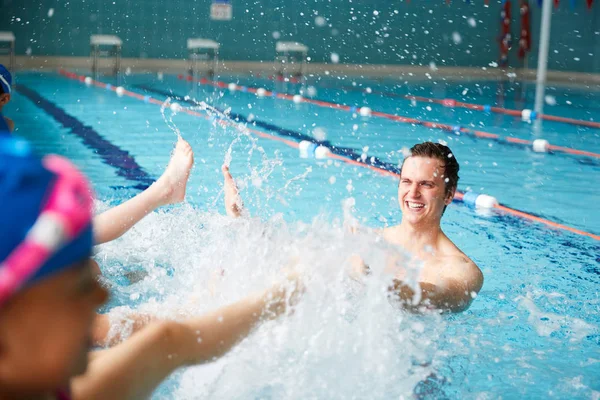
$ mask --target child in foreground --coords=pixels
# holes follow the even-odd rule
[[[31,155],[27,143],[7,136],[0,136],[0,298],[0,400],[17,399],[137,399],[149,396],[158,385],[179,367],[212,361],[223,355],[251,332],[260,322],[283,314],[301,293],[301,286],[294,275],[267,290],[203,316],[180,322],[162,321],[151,323],[117,346],[98,352],[90,352],[92,324],[97,308],[107,300],[107,292],[98,284],[90,259],[94,238],[92,223],[92,200],[88,183],[84,176],[65,159],[57,156],[47,156],[42,161]]]

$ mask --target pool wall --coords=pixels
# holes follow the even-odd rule
[[[493,80],[503,81],[512,76],[511,80],[528,81],[536,81],[536,69],[515,69],[452,67],[439,67],[434,71],[427,66],[395,65],[384,64],[374,65],[357,65],[312,63],[307,66],[306,74],[358,77],[387,78],[401,79],[405,81],[422,81],[426,79],[442,79],[450,81]],[[17,70],[34,70],[54,72],[61,68],[88,70],[92,67],[90,57],[26,56],[17,56]],[[147,71],[156,72],[160,71],[173,74],[186,73],[190,65],[184,60],[123,58],[121,64],[124,71],[130,68],[134,72]],[[547,81],[552,83],[564,85],[584,86],[588,90],[600,90],[600,74],[562,71],[548,71]],[[275,71],[273,62],[240,61],[220,61],[217,74],[271,74]],[[113,60],[105,59],[99,65],[103,71],[110,71],[110,65]],[[0,57],[0,63],[8,64],[8,57]]]

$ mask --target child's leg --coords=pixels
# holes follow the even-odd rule
[[[144,191],[133,198],[95,217],[94,224],[96,244],[102,244],[120,237],[149,213],[161,206],[180,202],[184,200],[187,182],[193,163],[193,152],[189,143],[182,139],[179,139],[168,166],[163,174],[157,181]]]
[[[233,218],[237,218],[241,216],[244,209],[243,203],[239,193],[238,189],[232,176],[229,171],[229,167],[227,165],[223,165],[222,168],[224,179],[224,193],[225,207],[227,215]]]

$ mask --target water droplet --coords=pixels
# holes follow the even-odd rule
[[[457,45],[461,43],[462,42],[462,38],[460,34],[457,32],[453,32],[452,34],[452,38],[455,44]]]
[[[326,130],[320,127],[315,127],[317,128],[313,129],[313,136],[316,140],[321,141],[325,141],[326,139],[327,133],[326,135]]]
[[[252,183],[254,187],[260,188],[262,186],[263,180],[259,177],[256,177],[252,178]]]

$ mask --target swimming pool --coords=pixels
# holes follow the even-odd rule
[[[495,212],[485,216],[459,203],[452,204],[442,221],[446,234],[483,269],[486,281],[479,297],[468,311],[456,316],[424,317],[405,315],[389,306],[374,283],[363,290],[345,282],[338,266],[355,250],[378,261],[383,245],[344,234],[344,199],[354,198],[353,215],[369,227],[400,222],[395,178],[334,159],[299,158],[297,149],[280,139],[294,141],[306,135],[328,140],[331,145],[397,167],[402,159],[401,149],[423,140],[447,141],[461,165],[459,188],[492,195],[504,204],[596,235],[600,234],[598,159],[565,154],[535,153],[525,147],[372,116],[368,119],[347,111],[267,97],[190,82],[172,75],[137,74],[124,77],[125,88],[141,95],[139,100],[55,74],[19,73],[16,94],[4,112],[15,120],[18,134],[30,139],[40,152],[55,152],[72,158],[92,180],[102,206],[121,202],[158,177],[166,164],[178,129],[195,150],[196,163],[188,188],[188,205],[153,214],[124,238],[100,248],[97,257],[106,275],[114,284],[111,307],[138,307],[169,316],[199,312],[232,300],[260,286],[293,256],[298,254],[314,273],[312,290],[294,315],[260,331],[215,366],[190,368],[167,382],[155,396],[178,398],[409,398],[414,395],[423,398],[597,398],[600,394],[600,350],[598,285],[600,278],[598,240]],[[542,137],[552,144],[600,153],[600,130],[545,120],[541,137],[531,125],[513,117],[417,102],[396,96],[407,94],[516,108],[531,106],[534,87],[507,82],[377,81],[327,77],[309,80],[316,99],[394,114],[530,140]],[[217,124],[217,120],[164,109],[143,100],[144,95],[163,101],[168,93],[186,108],[186,96],[204,101],[235,116],[257,130],[273,136],[268,139]],[[594,90],[551,87],[546,113],[587,120],[595,118],[600,103]],[[213,214],[222,208],[220,166],[231,147],[231,172],[240,179],[245,202],[255,219],[233,222]],[[300,87],[253,76],[224,76],[221,81],[295,94]],[[123,278],[122,267],[150,271],[146,279],[132,285]],[[211,272],[221,268],[229,272],[217,281]],[[102,82],[115,84],[108,76]]]

